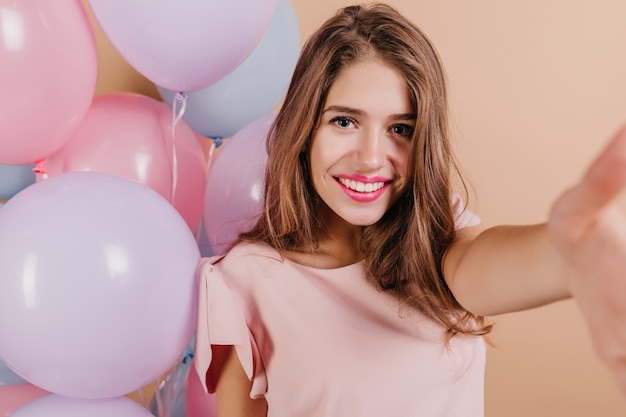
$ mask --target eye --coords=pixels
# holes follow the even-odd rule
[[[399,136],[410,137],[413,133],[414,129],[413,126],[411,126],[407,124],[398,124],[392,126],[391,131],[394,134]]]
[[[349,117],[345,116],[336,116],[336,117],[331,118],[330,123],[334,124],[340,128],[345,129],[353,127],[355,124],[355,120]]]

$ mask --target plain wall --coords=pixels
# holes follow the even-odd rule
[[[462,166],[475,192],[469,206],[483,219],[483,226],[505,223],[531,223],[543,221],[554,197],[579,177],[592,158],[626,119],[626,3],[622,0],[536,0],[514,1],[484,0],[398,0],[388,2],[400,9],[428,34],[438,48],[447,69],[450,84],[454,140]],[[594,355],[585,324],[572,300],[533,310],[494,318],[496,328],[492,336],[495,347],[489,349],[486,379],[486,417],[626,416],[626,400],[619,393],[608,372]],[[107,40],[94,21],[100,57],[97,95],[114,91],[134,91],[158,98],[156,88],[127,64]],[[304,39],[339,7],[353,2],[335,0],[292,0]]]

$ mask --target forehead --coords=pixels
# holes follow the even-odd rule
[[[380,114],[388,114],[411,113],[415,111],[411,102],[407,82],[400,71],[378,59],[369,59],[356,62],[342,69],[329,89],[325,107],[337,105],[363,110],[367,113]]]

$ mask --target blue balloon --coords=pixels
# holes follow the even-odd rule
[[[20,191],[36,181],[36,176],[32,169],[36,166],[32,164],[24,165],[4,165],[0,164],[0,200],[7,200],[11,198]]]
[[[10,386],[22,384],[27,382],[18,375],[13,372],[1,359],[0,362],[0,387],[5,386]],[[0,208],[4,205],[0,203]]]
[[[232,136],[238,130],[251,122],[269,114],[278,106],[283,99],[294,71],[300,50],[301,39],[297,16],[289,0],[278,0],[274,14],[265,35],[255,49],[240,66],[224,77],[208,87],[191,92],[186,92],[186,103],[182,118],[195,131],[206,137],[213,138],[224,138]],[[177,101],[177,92],[157,86],[160,95],[171,108],[182,108],[182,101]]]

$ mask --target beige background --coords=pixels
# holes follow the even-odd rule
[[[622,0],[397,0],[390,1],[428,33],[442,55],[450,80],[455,141],[463,167],[476,192],[470,206],[482,217],[485,226],[501,223],[531,223],[543,220],[555,195],[576,180],[592,157],[626,119],[626,3]],[[618,392],[607,371],[594,356],[585,325],[572,300],[530,311],[494,318],[497,324],[493,337],[496,347],[489,349],[486,382],[486,412],[488,417],[626,416],[626,401]],[[115,91],[134,91],[159,98],[155,87],[130,67],[108,42],[94,21],[101,55],[97,94]],[[340,0],[292,0],[304,38],[308,36],[319,24],[339,7],[353,2]]]

